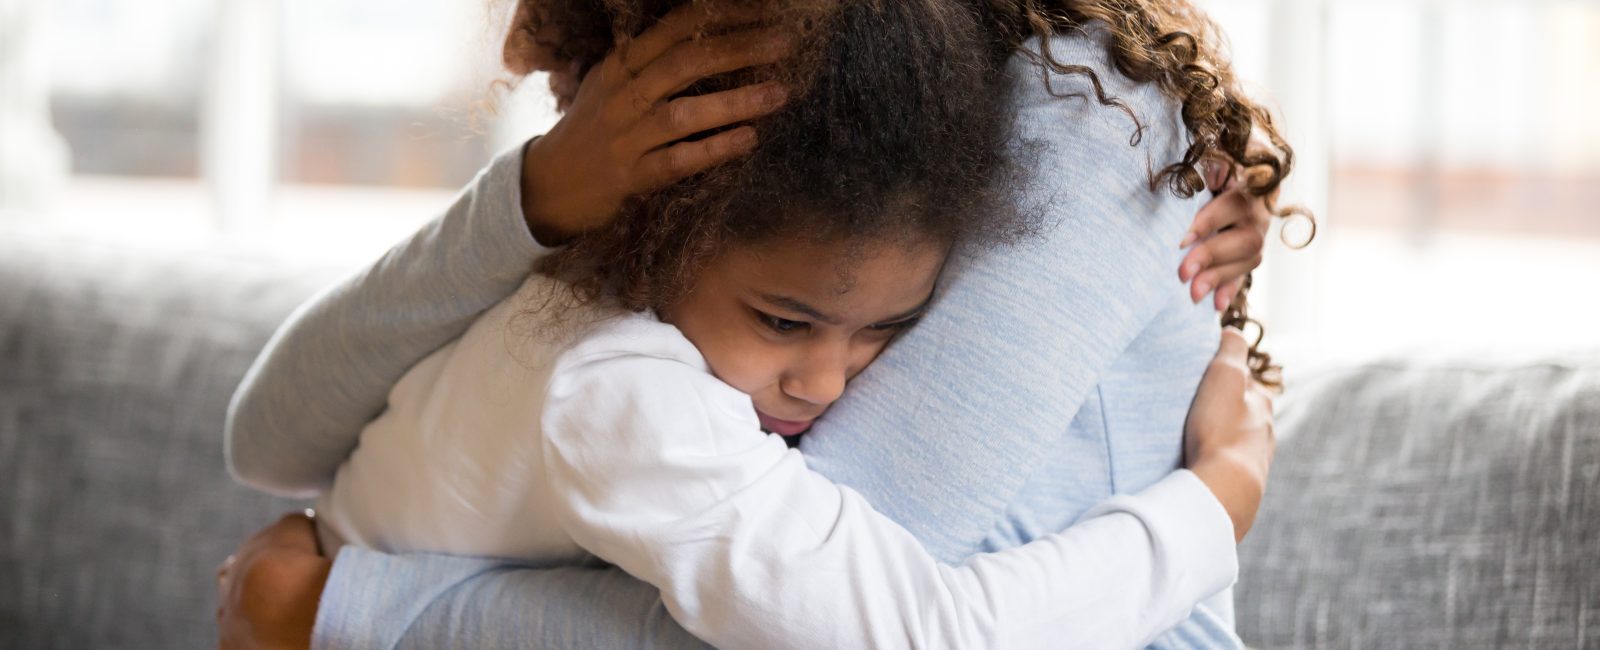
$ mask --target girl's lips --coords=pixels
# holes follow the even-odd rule
[[[762,427],[769,431],[786,437],[799,435],[810,428],[814,420],[794,421],[778,419],[757,410],[757,415]]]

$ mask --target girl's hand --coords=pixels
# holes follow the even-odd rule
[[[254,535],[220,566],[217,572],[219,649],[301,649],[310,647],[318,604],[333,563],[319,554],[311,519],[301,514],[291,513]]]
[[[1219,351],[1206,371],[1188,415],[1185,430],[1185,463],[1212,491],[1232,519],[1236,541],[1242,540],[1251,527],[1263,496],[1275,447],[1271,396],[1266,388],[1253,380],[1246,363],[1248,346],[1241,331],[1232,327],[1224,328]]]
[[[758,16],[752,11],[721,10],[711,15],[703,2],[676,9],[638,37],[615,50],[587,73],[563,119],[526,148],[522,178],[522,204],[530,229],[543,244],[556,244],[609,223],[626,197],[656,188],[750,152],[757,135],[748,124],[693,141],[683,141],[687,136],[753,119],[777,109],[787,99],[786,89],[773,81],[700,96],[671,98],[695,82],[714,75],[781,60],[794,49],[794,38],[777,30],[751,25]]]
[[[1226,166],[1211,165],[1206,176],[1215,197],[1198,212],[1180,248],[1193,247],[1180,264],[1179,277],[1182,282],[1191,282],[1191,299],[1197,303],[1206,295],[1214,290],[1214,306],[1219,313],[1229,305],[1242,286],[1246,275],[1262,263],[1266,235],[1272,215],[1265,198],[1247,196],[1243,190],[1239,172],[1228,176]]]

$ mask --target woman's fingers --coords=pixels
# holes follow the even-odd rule
[[[255,648],[306,647],[311,638],[318,603],[333,563],[318,553],[311,518],[299,513],[290,513],[246,540],[218,569],[217,581],[219,604],[217,611],[221,648]]]
[[[1203,237],[1242,220],[1243,205],[1242,196],[1236,192],[1226,192],[1211,199],[1197,212],[1179,247],[1187,248]]]
[[[1219,193],[1199,211],[1179,247],[1185,248],[1209,234],[1232,227],[1248,227],[1264,235],[1269,228],[1272,215],[1265,198],[1248,196],[1244,191],[1239,174],[1235,173]]]
[[[1223,285],[1214,292],[1214,307],[1219,313],[1225,310],[1232,302],[1242,288],[1244,281],[1244,276]]]
[[[797,37],[776,28],[755,26],[767,12],[755,3],[742,8],[715,7],[697,2],[678,8],[636,38],[621,40],[617,48],[579,80],[576,67],[552,73],[552,85],[565,112],[560,122],[525,149],[522,179],[522,208],[531,232],[546,243],[562,242],[611,222],[626,196],[649,191],[749,152],[755,143],[755,132],[746,125],[691,142],[682,141],[704,132],[727,128],[776,109],[787,94],[776,84],[758,84],[701,97],[667,100],[706,76],[779,61],[792,50]]]
[[[1246,196],[1236,181],[1231,181],[1224,192],[1202,207],[1181,244],[1184,249],[1193,246],[1181,261],[1178,274],[1181,281],[1191,282],[1191,299],[1196,303],[1215,289],[1213,300],[1218,311],[1224,310],[1241,288],[1244,276],[1261,264],[1271,214],[1267,209],[1265,200]]]
[[[265,547],[286,547],[301,551],[317,552],[315,526],[312,520],[303,511],[286,514],[272,525],[260,531],[251,541]]]
[[[1207,237],[1194,246],[1184,257],[1180,265],[1179,279],[1186,282],[1194,279],[1200,272],[1212,267],[1240,262],[1251,261],[1258,265],[1261,261],[1265,243],[1265,239],[1262,234],[1248,228],[1234,228]]]
[[[1225,286],[1241,278],[1255,268],[1256,264],[1250,261],[1246,261],[1212,267],[1203,271],[1196,276],[1191,288],[1191,298],[1193,302],[1197,303],[1214,289]]]
[[[1247,221],[1251,218],[1251,201],[1239,190],[1235,188],[1224,192],[1211,199],[1197,213],[1190,227],[1181,243],[1179,248],[1186,248],[1207,235]]]
[[[694,83],[708,77],[749,67],[777,62],[791,53],[795,45],[793,35],[770,27],[743,30],[718,37],[680,42],[639,72],[632,84],[632,99],[643,102],[647,108],[680,92]]]
[[[641,126],[647,133],[639,136],[647,150],[708,130],[756,118],[771,112],[781,106],[787,98],[787,90],[778,82],[768,82],[700,96],[682,97],[658,106],[647,118]]]
[[[637,74],[676,45],[711,31],[724,30],[757,22],[761,17],[761,12],[753,7],[712,7],[710,3],[688,3],[671,11],[655,24],[617,50],[619,57],[618,62],[625,71]]]
[[[742,126],[700,140],[678,143],[647,154],[640,160],[638,168],[638,180],[641,186],[640,191],[656,188],[746,154],[755,146],[756,136],[754,127]]]

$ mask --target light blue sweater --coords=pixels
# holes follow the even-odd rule
[[[1140,146],[1129,146],[1134,126],[1124,113],[1083,98],[1050,96],[1038,68],[1016,60],[1020,136],[1043,144],[1037,175],[1026,199],[1047,205],[1051,228],[1038,240],[952,259],[931,313],[862,374],[801,445],[816,470],[861,492],[873,505],[914,533],[937,558],[957,562],[973,553],[1005,548],[1069,526],[1087,509],[1112,495],[1146,488],[1180,464],[1183,421],[1196,385],[1219,340],[1216,314],[1191,302],[1176,275],[1181,237],[1202,201],[1149,190],[1149,173],[1178,158],[1186,143],[1175,105],[1150,86],[1135,86],[1111,71],[1100,43],[1089,37],[1058,37],[1052,45],[1057,58],[1099,69],[1109,91],[1133,108],[1146,128]],[[295,313],[269,344],[239,389],[228,417],[228,459],[237,477],[263,488],[304,495],[326,488],[366,422],[383,409],[388,390],[413,363],[463,332],[480,312],[514,292],[540,250],[521,222],[518,150],[492,162],[447,212],[363,273],[329,290]],[[654,588],[607,567],[508,567],[478,560],[432,556],[393,556],[346,547],[338,557],[319,610],[315,647],[697,647],[701,644],[670,620]],[[1190,619],[1157,642],[1156,648],[1237,647],[1229,592],[1198,606]],[[1086,80],[1058,75],[1050,80],[1056,94],[1092,94]]]

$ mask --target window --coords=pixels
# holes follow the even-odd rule
[[[1321,219],[1318,241],[1305,251],[1272,250],[1253,297],[1277,347],[1338,353],[1468,342],[1599,344],[1600,301],[1585,298],[1600,279],[1600,111],[1600,3],[1563,0],[1198,0],[1229,32],[1238,71],[1274,98],[1299,157],[1286,199],[1309,204]],[[48,37],[31,40],[46,51],[53,125],[70,146],[74,175],[63,215],[144,212],[127,223],[163,223],[162,237],[185,228],[282,233],[284,241],[333,241],[322,233],[345,232],[379,248],[440,208],[492,153],[545,128],[556,119],[542,79],[531,79],[493,110],[484,105],[499,74],[498,47],[509,0],[165,0],[22,0]]]
[[[1345,0],[1212,0],[1205,4],[1231,35],[1240,71],[1260,82],[1280,105],[1301,162],[1287,199],[1311,203],[1323,225],[1314,246],[1302,252],[1271,251],[1259,301],[1275,343],[1315,356],[1478,344],[1505,348],[1593,346],[1600,343],[1600,304],[1584,295],[1600,276],[1600,123],[1590,117],[1600,113],[1600,5],[1584,2],[1487,0],[1482,2]]]
[[[69,148],[74,176],[62,217],[149,205],[150,217],[175,228],[205,227],[240,232],[355,214],[393,212],[401,229],[431,214],[496,151],[540,131],[554,121],[553,106],[537,77],[508,97],[493,85],[504,78],[497,58],[506,0],[449,3],[430,0],[173,0],[156,4],[125,0],[25,0],[51,36],[35,46],[48,49],[51,118]],[[407,188],[374,201],[348,200],[376,195],[360,187]],[[182,205],[183,219],[167,219],[163,205]]]

